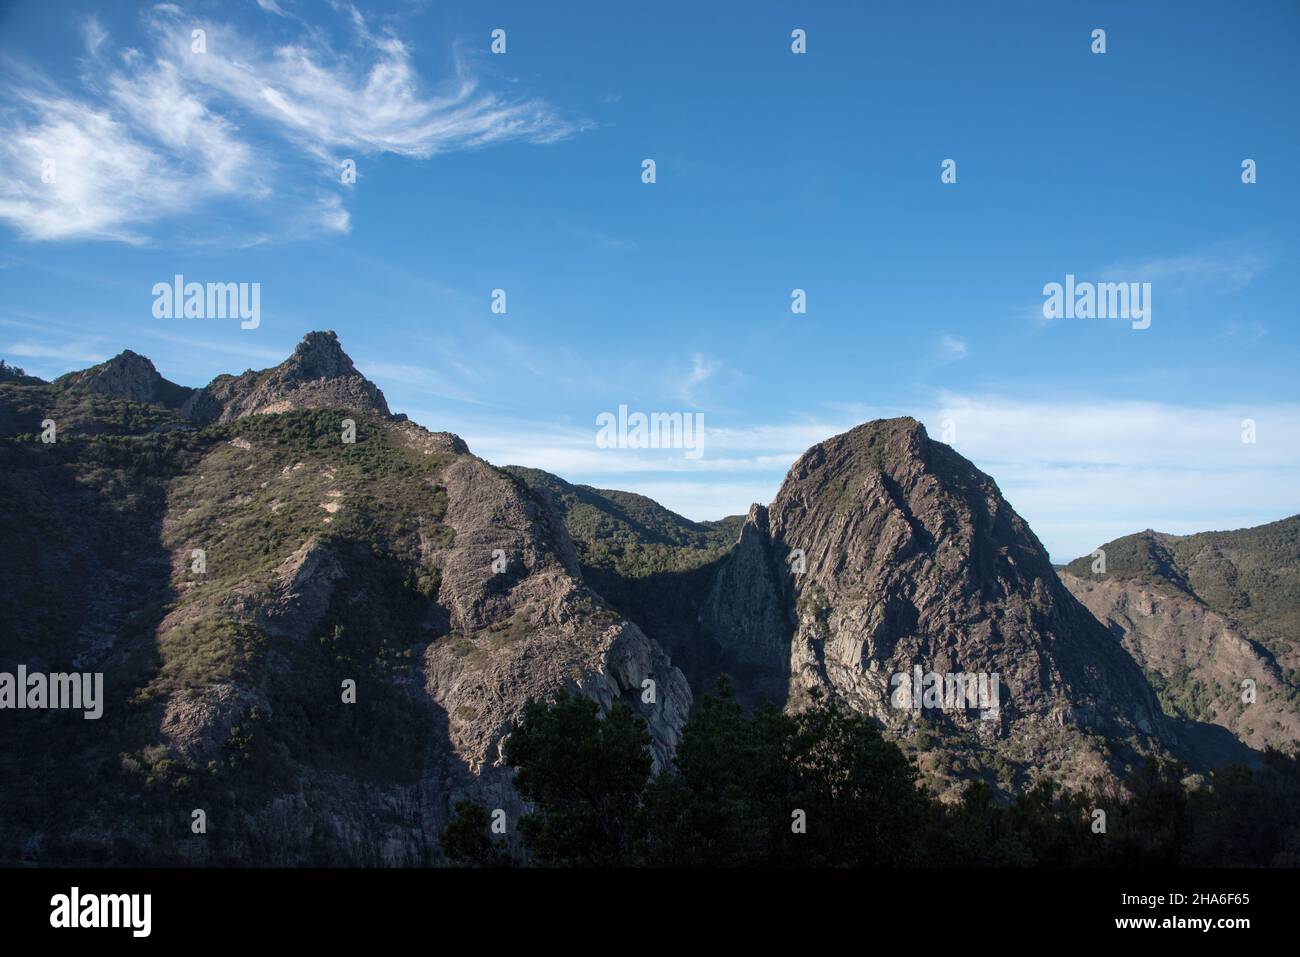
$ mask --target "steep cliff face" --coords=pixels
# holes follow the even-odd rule
[[[1251,748],[1284,747],[1300,739],[1300,648],[1295,639],[1300,603],[1300,516],[1250,529],[1179,536],[1146,531],[1103,544],[1104,567],[1091,556],[1073,561],[1061,575],[1062,581],[1122,642],[1155,683],[1166,711],[1183,719],[1218,724]]]
[[[763,669],[763,689],[779,691],[781,703],[798,708],[814,693],[840,696],[854,708],[876,716],[898,737],[938,738],[949,756],[930,763],[949,772],[956,752],[967,771],[991,764],[1034,767],[1066,781],[1078,782],[1173,740],[1150,688],[1118,643],[1061,585],[1039,540],[1001,496],[994,482],[951,449],[930,439],[914,419],[877,420],[815,446],[795,463],[771,507],[753,509],[733,553],[719,572],[702,617],[711,636]],[[923,674],[997,675],[997,707],[899,707],[912,702],[894,694],[919,665]]]
[[[719,658],[735,681],[737,697],[748,704],[784,704],[790,694],[792,665],[793,597],[784,567],[772,542],[768,508],[754,504],[741,527],[734,548],[717,571],[709,587],[698,616],[703,638],[722,649]]]
[[[448,635],[429,646],[424,659],[427,687],[451,717],[451,737],[458,754],[476,771],[496,762],[502,735],[530,697],[545,697],[561,686],[579,689],[608,707],[621,698],[646,717],[658,763],[668,764],[692,699],[685,679],[656,644],[582,585],[575,553],[566,532],[521,484],[476,457],[464,455],[443,470],[440,477],[449,501],[444,522],[455,531],[453,543],[432,553],[429,563],[440,574],[439,609],[447,614]],[[404,426],[407,434],[420,443],[418,427]]]
[[[7,860],[411,864],[438,863],[437,838],[458,795],[473,795],[517,821],[522,810],[500,758],[500,743],[528,699],[572,687],[608,706],[623,699],[646,718],[658,762],[668,761],[691,703],[687,682],[660,647],[583,585],[571,540],[525,485],[470,454],[462,440],[389,416],[378,390],[359,378],[332,336],[312,335],[286,363],[244,388],[216,390],[221,407],[212,424],[188,432],[151,428],[107,441],[96,421],[73,422],[52,446],[26,438],[0,441],[0,532],[30,562],[0,570],[0,669],[104,672],[106,701],[100,722],[46,711],[14,725],[14,746],[0,755],[0,800],[12,812],[0,824],[0,858]],[[24,424],[63,401],[64,392],[43,386],[0,386],[0,405],[14,403],[8,419]],[[205,811],[208,834],[190,833],[195,809]],[[343,419],[356,422],[355,442],[344,442]],[[353,396],[360,406],[331,405]]]

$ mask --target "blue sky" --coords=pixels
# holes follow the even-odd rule
[[[1180,532],[1256,524],[1299,512],[1300,412],[1296,294],[1300,212],[1300,6],[1293,2],[1027,3],[465,3],[329,4],[279,0],[173,5],[17,2],[0,14],[0,357],[48,378],[133,348],[184,385],[279,362],[307,330],[331,328],[396,409],[430,428],[455,431],[489,461],[543,466],[573,481],[641,491],[694,519],[717,518],[772,499],[790,462],[812,443],[875,416],[912,414],[991,474],[1059,562],[1141,527]],[[1151,282],[1152,327],[1136,331],[1123,319],[1043,319],[1043,286],[1069,275],[1092,281]],[[225,319],[154,319],[151,287],[179,273],[196,282],[260,282],[262,323],[254,330]],[[622,406],[646,412],[703,412],[705,452],[596,448],[596,416]],[[807,54],[791,53],[792,29],[807,30]],[[807,290],[807,314],[790,313],[794,288]],[[942,160],[957,161],[957,183],[940,182]],[[1241,183],[1244,158],[1256,160],[1258,183]],[[506,30],[506,53],[488,50],[495,28]],[[489,309],[496,288],[507,291],[506,315]],[[656,160],[656,183],[640,181],[644,158]],[[356,162],[356,184],[341,183],[340,163]],[[1090,52],[1095,28],[1106,30],[1106,53]],[[1257,442],[1240,441],[1245,418],[1256,421]],[[192,52],[192,30],[205,30],[206,51]],[[41,182],[44,161],[55,161],[55,183]]]

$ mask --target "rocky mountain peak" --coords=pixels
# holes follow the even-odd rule
[[[177,406],[187,398],[191,390],[164,379],[149,359],[131,350],[125,350],[110,359],[82,371],[70,373],[55,380],[54,384],[66,390],[94,393],[137,402]]]
[[[270,369],[259,371],[250,370],[239,376],[220,376],[198,393],[186,407],[186,414],[195,420],[224,422],[249,414],[282,412],[298,409],[336,407],[370,412],[390,419],[391,414],[381,390],[358,371],[333,331],[315,331],[307,334],[285,361]]]
[[[1062,586],[1042,545],[988,476],[947,445],[933,441],[915,418],[875,420],[817,444],[798,459],[766,512],[752,509],[735,548],[720,568],[700,618],[727,657],[744,663],[761,694],[797,709],[812,693],[836,695],[905,736],[926,719],[980,751],[1017,753],[1045,762],[1050,739],[1064,726],[1114,739],[1164,733],[1159,708],[1139,669],[1113,638]],[[1003,699],[995,714],[945,710],[926,715],[893,706],[891,679],[917,666],[929,673],[998,675]],[[1101,755],[1058,771],[1080,780],[1113,759]]]
[[[310,331],[295,348],[289,359],[281,366],[287,373],[294,372],[304,380],[345,378],[360,375],[349,356],[343,351],[335,331]]]
[[[122,385],[126,391],[136,391],[141,385],[147,389],[159,375],[152,362],[148,359],[131,350],[124,350],[114,357],[80,372],[72,373],[60,380],[70,388],[102,392],[115,385]]]
[[[931,474],[936,480],[962,487],[986,486],[996,493],[996,487],[991,478],[975,470],[948,446],[931,439],[922,423],[911,417],[898,417],[870,421],[815,445],[796,461],[787,478],[787,482],[799,482],[819,472],[849,480],[866,479],[871,473],[879,473],[891,481],[910,488],[922,475]]]

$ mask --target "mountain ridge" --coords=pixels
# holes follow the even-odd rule
[[[0,754],[0,800],[16,812],[0,824],[0,858],[17,861],[130,859],[158,863],[331,863],[428,865],[442,860],[438,839],[458,798],[473,797],[518,817],[523,811],[498,747],[528,700],[574,689],[606,709],[623,700],[644,717],[657,763],[668,763],[691,701],[690,687],[660,647],[584,585],[567,534],[522,483],[473,455],[461,439],[391,416],[330,337],[313,337],[268,376],[244,378],[247,387],[213,391],[222,408],[205,422],[110,395],[27,383],[0,383],[0,422],[12,424],[0,446],[0,535],[30,562],[0,567],[0,670],[99,671],[105,673],[105,717],[89,731],[50,711],[15,727],[15,746]],[[198,806],[214,821],[209,841],[189,834],[189,810]],[[40,442],[31,428],[49,415],[60,423],[56,442]],[[89,795],[75,783],[91,776],[104,783]]]
[[[667,768],[693,699],[725,673],[746,702],[799,709],[819,694],[871,715],[915,758],[940,794],[977,780],[1010,793],[1042,775],[1069,783],[1116,776],[1149,754],[1188,753],[1188,724],[1163,713],[1132,652],[1067,590],[1033,532],[1005,501],[993,480],[910,418],[871,421],[813,446],[797,459],[773,502],[716,522],[694,523],[637,494],[575,485],[541,470],[491,466],[452,433],[431,432],[389,411],[381,391],[358,372],[333,333],[310,333],[280,365],[216,379],[182,398],[160,391],[152,363],[132,353],[53,382],[0,381],[0,533],[32,561],[0,569],[0,666],[103,669],[108,675],[107,737],[94,738],[48,714],[23,727],[21,746],[0,756],[0,786],[16,820],[47,821],[36,834],[0,827],[0,857],[15,860],[99,859],[115,846],[148,860],[428,864],[442,860],[436,837],[462,795],[517,816],[522,810],[500,748],[528,699],[576,689],[606,710],[622,700],[647,721],[656,765]],[[999,707],[919,713],[892,707],[890,677],[919,665],[934,672],[997,673]],[[181,805],[242,823],[217,841],[178,840]],[[111,783],[89,803],[77,799],[74,783],[93,774]],[[34,441],[47,416],[60,423],[57,443]],[[354,703],[340,701],[343,681],[354,681]],[[53,741],[64,761],[46,762]]]

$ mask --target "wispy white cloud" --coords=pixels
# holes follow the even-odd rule
[[[1117,262],[1104,267],[1101,277],[1107,281],[1148,281],[1176,291],[1193,288],[1214,287],[1230,292],[1245,288],[1274,264],[1274,257],[1270,249],[1261,244],[1244,241],[1231,241],[1171,256]]]
[[[956,428],[954,447],[994,477],[1013,506],[1028,520],[1057,561],[1077,557],[1113,537],[1150,527],[1174,533],[1263,523],[1300,511],[1300,489],[1293,480],[1300,468],[1300,404],[1182,406],[1162,403],[1107,401],[1085,396],[1075,403],[1041,403],[995,398],[948,395],[922,417],[936,437],[941,434],[941,422],[951,419]],[[1244,419],[1256,423],[1256,442],[1242,442]]]
[[[83,71],[79,89],[60,89],[28,69],[8,68],[24,81],[9,80],[9,106],[0,112],[0,217],[30,240],[94,239],[141,243],[158,221],[224,200],[248,215],[277,221],[286,233],[347,232],[349,221],[340,190],[339,163],[346,158],[392,153],[419,159],[511,141],[548,143],[585,128],[543,100],[503,94],[488,88],[471,59],[455,51],[451,77],[430,84],[416,70],[408,44],[389,29],[374,31],[355,7],[344,8],[352,23],[352,45],[337,50],[323,29],[305,27],[296,42],[278,44],[165,3],[144,13],[149,52],[126,48],[113,56],[109,34],[93,15],[79,24],[92,67]],[[191,33],[205,30],[205,52],[193,52]],[[274,0],[262,0],[263,10],[289,16]],[[255,129],[271,134],[253,141]]]
[[[200,160],[177,155],[141,140],[126,122],[108,111],[71,99],[53,97],[31,90],[18,90],[14,94],[21,106],[1,120],[5,125],[0,134],[0,159],[10,174],[0,178],[0,218],[13,224],[25,237],[33,240],[103,239],[137,243],[145,241],[141,227],[230,189]]]
[[[318,220],[321,227],[331,232],[340,233],[347,233],[350,228],[350,215],[341,198],[335,195],[325,195],[319,199],[317,207]]]
[[[132,341],[145,340],[161,342],[183,348],[172,352],[172,356],[180,355],[188,358],[193,366],[206,366],[210,364],[210,354],[214,353],[234,356],[260,368],[276,365],[283,361],[292,348],[292,344],[280,349],[254,344],[247,335],[235,334],[225,339],[205,338],[196,338],[194,333],[178,334],[161,331],[157,325],[134,326],[130,331]],[[160,374],[178,381],[179,368],[159,357],[158,363]],[[206,379],[201,382],[184,382],[193,385],[206,384]],[[210,371],[209,376],[215,375],[217,371]],[[142,351],[142,346],[135,346]]]
[[[19,340],[3,348],[5,354],[24,358],[55,359],[61,361],[95,364],[105,360],[108,356],[101,351],[95,349],[84,342],[51,345],[47,343]]]
[[[1181,300],[1183,305],[1209,295],[1237,293],[1248,287],[1275,265],[1277,256],[1272,244],[1258,240],[1234,239],[1179,253],[1126,259],[1102,265],[1097,274],[1091,274],[1083,264],[1071,271],[1079,282],[1150,282],[1153,286],[1153,294],[1164,301],[1167,294]],[[1040,299],[1013,307],[1012,313],[1025,319],[1040,333],[1052,326],[1061,326],[1061,320],[1048,318],[1043,314],[1044,300]],[[1063,274],[1044,277],[1044,283],[1063,281]]]
[[[96,16],[92,15],[85,18],[81,24],[82,35],[87,53],[92,57],[98,57],[100,49],[109,38],[109,34]]]
[[[1267,333],[1267,327],[1259,321],[1246,321],[1234,319],[1228,322],[1216,338],[1236,341],[1251,344],[1263,338]]]
[[[945,334],[940,337],[938,346],[939,352],[939,360],[941,364],[949,364],[965,358],[969,352],[968,344],[963,340],[951,335]]]
[[[429,92],[413,66],[409,46],[392,32],[373,32],[357,8],[349,7],[365,58],[341,55],[320,39],[273,47],[249,38],[228,25],[204,21],[197,25],[207,30],[207,54],[190,54],[191,17],[162,8],[155,15],[152,26],[163,56],[180,66],[193,81],[263,118],[319,156],[335,160],[340,150],[355,150],[365,154],[393,153],[420,158],[512,140],[551,142],[576,132],[584,124],[568,119],[544,100],[510,97],[485,89],[468,59],[455,50],[454,75]]]
[[[396,383],[419,395],[445,399],[473,405],[491,405],[478,397],[471,391],[458,387],[447,376],[427,367],[417,365],[363,360],[359,365],[360,371],[383,387],[387,383]]]
[[[691,368],[678,385],[677,390],[682,399],[694,408],[699,408],[696,392],[698,388],[710,380],[719,370],[722,366],[721,361],[711,359],[700,353],[694,353],[691,358]]]
[[[265,11],[272,13],[281,17],[288,17],[289,15],[273,0],[256,0],[258,7]]]
[[[622,252],[636,252],[639,248],[639,244],[633,240],[618,237],[594,228],[572,225],[566,225],[566,230],[575,237],[587,241],[597,248]]]

